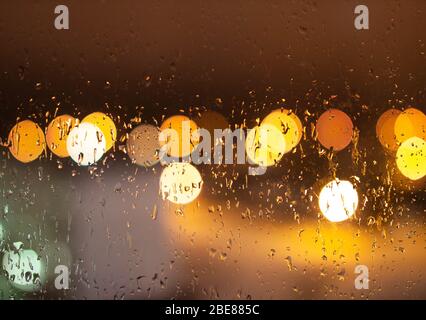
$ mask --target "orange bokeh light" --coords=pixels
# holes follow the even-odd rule
[[[351,118],[344,112],[340,110],[336,109],[329,109],[322,114],[319,118],[316,125],[317,138],[321,145],[328,149],[333,148],[334,151],[339,151],[345,149],[350,143],[352,139],[353,133],[353,124]]]
[[[56,155],[61,158],[70,156],[67,150],[67,138],[69,133],[71,129],[75,127],[77,121],[74,117],[64,114],[66,115],[61,115],[52,120],[48,126],[46,132],[46,140],[48,148]]]
[[[398,142],[396,138],[395,131],[395,124],[396,120],[401,113],[401,111],[396,109],[389,109],[382,114],[379,118],[376,125],[376,134],[381,144],[386,148],[391,151],[396,151],[398,147]]]
[[[45,137],[43,131],[37,124],[32,121],[28,120],[24,120],[16,124],[9,133],[8,140],[9,149],[13,156],[18,160],[24,163],[30,162],[36,159],[41,155],[45,148]]]
[[[396,120],[394,130],[398,143],[400,144],[412,137],[417,137],[426,140],[426,115],[421,111],[417,109],[413,108],[408,108],[399,115]]]
[[[195,147],[199,142],[199,136],[195,133],[197,133],[198,127],[196,123],[188,117],[183,115],[176,115],[168,118],[163,122],[160,128],[160,131],[170,130],[174,130],[176,135],[170,135],[166,134],[166,141],[160,141],[160,144],[162,147],[167,144],[169,147],[168,154],[173,157],[186,157],[193,151]],[[189,128],[189,132],[185,132],[184,127],[185,121]],[[189,150],[185,150],[184,145],[189,143]]]

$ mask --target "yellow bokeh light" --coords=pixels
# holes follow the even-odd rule
[[[400,144],[412,137],[417,137],[426,140],[426,115],[418,109],[412,108],[408,108],[399,115],[396,120],[394,129],[396,138]]]
[[[30,162],[38,158],[43,152],[45,148],[45,137],[43,131],[37,124],[32,121],[28,120],[24,120],[16,124],[9,133],[8,140],[9,149],[13,156],[18,160],[24,163]]]
[[[382,114],[378,120],[376,126],[376,135],[382,145],[386,148],[391,151],[396,151],[398,147],[398,142],[396,138],[395,131],[395,124],[396,120],[401,113],[401,111],[397,109],[389,109]]]
[[[46,142],[49,149],[57,156],[62,158],[70,156],[67,150],[66,142],[69,133],[75,126],[78,120],[69,115],[60,115],[51,121],[47,128],[46,133]]]
[[[285,148],[284,153],[290,152],[300,141],[302,137],[303,131],[303,127],[301,122],[297,115],[291,111],[286,109],[276,109],[266,116],[261,123],[261,125],[271,125],[277,128],[283,135],[285,139]]]
[[[170,156],[178,158],[187,156],[192,152],[199,142],[200,139],[197,133],[198,127],[196,123],[187,116],[180,115],[176,115],[168,118],[161,124],[160,130],[165,135],[164,139],[161,139],[160,142],[161,147],[166,146],[168,147],[167,152]]]
[[[260,166],[266,166],[264,167],[275,165],[284,155],[286,148],[286,141],[284,136],[279,129],[272,125],[262,124],[263,125],[257,126],[249,131],[246,140],[245,147],[248,158],[254,163]]]
[[[166,199],[176,204],[186,204],[192,202],[199,196],[202,187],[203,181],[199,172],[192,164],[177,162],[176,163],[172,163],[165,167],[160,178],[160,188],[163,199]]]
[[[411,137],[403,142],[397,151],[396,159],[396,163],[398,168],[403,175],[411,180],[418,180],[426,176],[426,141],[418,137]]]
[[[321,211],[325,218],[332,222],[340,222],[349,219],[356,211],[358,204],[358,194],[351,182],[343,180],[338,180],[336,179],[325,185],[321,191],[319,197],[319,206]]]
[[[85,117],[82,121],[82,123],[86,122],[94,125],[98,127],[102,132],[104,136],[106,144],[106,151],[108,151],[114,144],[117,138],[117,130],[115,125],[113,121],[110,117],[103,113],[99,112],[94,112]]]

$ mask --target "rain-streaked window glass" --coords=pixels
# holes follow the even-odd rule
[[[0,11],[0,299],[426,299],[425,217],[426,213],[426,38],[425,1],[364,1],[362,5],[351,1],[181,1],[95,1],[60,3],[53,1],[1,1]]]

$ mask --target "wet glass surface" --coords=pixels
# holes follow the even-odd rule
[[[370,12],[370,30],[357,31],[354,27],[354,1],[251,1],[217,2],[129,1],[69,1],[70,30],[55,30],[55,2],[1,1],[0,6],[0,135],[2,144],[0,158],[0,299],[345,299],[425,299],[425,247],[426,181],[424,175],[426,91],[425,18],[425,1],[364,1]],[[267,172],[256,176],[249,175],[250,164],[198,164],[165,174],[166,164],[160,162],[158,132],[181,124],[170,120],[170,116],[187,116],[192,129],[249,129],[275,123],[271,111],[285,109],[286,124],[266,133],[273,141],[268,144]],[[356,289],[356,266],[368,267],[369,289]],[[328,199],[323,187],[336,179],[350,183],[349,191],[335,191]],[[64,144],[62,152],[72,157],[59,157],[59,143],[77,127],[73,147]],[[328,208],[342,200],[345,211],[341,222]],[[78,139],[92,134],[90,151],[79,149]],[[62,114],[72,116],[53,125],[51,140],[47,131],[52,121]],[[186,179],[182,190],[173,188],[173,179]],[[190,137],[191,149],[200,142],[199,137]],[[65,272],[69,275],[67,290],[61,277]],[[85,119],[94,112],[102,112],[105,116]],[[259,150],[259,142],[254,135],[254,150]],[[177,149],[175,156],[183,156],[185,150]],[[327,114],[337,109],[346,114]],[[378,120],[389,108],[395,110]]]

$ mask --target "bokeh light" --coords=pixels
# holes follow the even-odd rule
[[[67,139],[70,131],[74,128],[77,123],[77,119],[69,115],[61,115],[52,120],[48,126],[46,132],[46,142],[48,147],[52,153],[61,158],[68,157],[69,155],[66,144]]]
[[[379,118],[376,125],[376,135],[383,147],[391,151],[396,151],[398,147],[398,142],[396,138],[395,129],[395,124],[396,120],[401,113],[401,111],[397,109],[389,109],[382,114]]]
[[[358,204],[358,194],[351,182],[343,180],[338,180],[336,179],[326,184],[321,191],[319,197],[319,206],[321,211],[325,218],[332,222],[340,222],[349,219],[356,211]]]
[[[353,124],[351,118],[344,112],[340,110],[336,109],[329,109],[322,114],[317,121],[316,126],[317,137],[322,146],[328,149],[332,149],[335,151],[339,151],[345,149],[350,143],[352,139],[353,133]]]
[[[400,171],[403,175],[411,180],[418,180],[422,178],[426,175],[426,141],[418,137],[411,137],[403,142],[397,151],[396,160],[397,166]]]
[[[101,130],[96,126],[90,123],[81,123],[72,129],[67,139],[67,150],[71,158],[81,166],[87,166],[96,163],[103,155],[106,151],[106,144],[104,136]]]
[[[11,284],[16,288],[21,290],[30,292],[40,290],[45,278],[45,270],[42,261],[34,250],[28,249],[17,248],[15,249],[5,251],[2,261],[2,266],[5,273]],[[21,244],[16,242],[14,245],[18,248]]]
[[[286,141],[284,136],[279,129],[272,125],[263,124],[250,130],[247,135],[245,146],[248,158],[254,163],[264,167],[275,165],[284,155],[286,148]]]
[[[395,127],[394,127],[396,138],[400,144],[412,137],[417,137],[426,140],[426,115],[421,111],[417,109],[413,108],[408,108],[401,113],[397,118],[395,122]]]
[[[18,160],[24,163],[30,162],[38,158],[42,154],[45,149],[45,137],[43,131],[37,124],[32,121],[28,120],[24,120],[16,124],[9,133],[8,140],[9,149],[12,155]]]
[[[247,300],[279,299],[325,300],[426,299],[426,182],[421,121],[426,111],[426,48],[422,30],[426,30],[426,1],[365,1],[362,11],[354,1],[257,1],[236,2],[213,1],[201,3],[164,1],[124,2],[98,0],[63,2],[70,10],[70,31],[53,29],[67,18],[52,1],[2,1],[0,7],[4,13],[0,21],[2,63],[0,68],[1,142],[3,146],[0,164],[0,298],[44,300],[112,299],[116,300],[165,299],[170,307],[174,300],[200,299]],[[7,252],[18,253],[28,249],[37,254],[46,278],[37,292],[18,290],[3,270],[2,259]],[[9,152],[8,135],[14,124],[27,119],[37,123],[45,135],[44,150],[38,158],[24,165]],[[160,133],[177,129],[168,157],[160,141]],[[360,264],[369,268],[368,290],[358,288]],[[69,134],[79,126],[73,158],[67,158]],[[353,23],[366,25],[369,8],[371,31],[356,31]],[[396,139],[395,124],[400,116],[400,140]],[[43,316],[43,309],[32,307],[27,311]],[[230,129],[214,140],[214,130]],[[67,129],[66,116],[75,120],[76,124]],[[347,120],[330,119],[343,112]],[[188,133],[182,130],[183,121],[189,122]],[[14,314],[22,314],[20,309],[7,308]],[[321,211],[320,196],[327,200]],[[199,128],[200,139],[191,137]],[[59,288],[66,283],[69,274],[69,288]],[[411,104],[418,110],[409,115]],[[96,130],[80,130],[87,125]]]
[[[199,172],[194,166],[188,163],[175,162],[170,164],[164,168],[160,178],[160,188],[163,199],[166,199],[176,204],[186,204],[195,200],[201,192],[203,181]]]
[[[127,144],[127,153],[132,161],[134,163],[141,166],[149,167],[154,165],[159,162],[159,151],[161,147],[159,141],[159,129],[152,125],[144,124],[138,126],[132,130],[128,136],[126,146]]]
[[[285,148],[284,153],[290,152],[300,141],[302,137],[303,131],[303,127],[301,122],[297,115],[290,110],[284,109],[276,109],[266,116],[261,123],[261,125],[267,124],[276,127],[281,132],[285,139]]]
[[[110,150],[114,144],[117,138],[117,130],[113,120],[105,114],[100,112],[94,112],[85,117],[82,121],[82,123],[90,123],[98,127],[103,133],[106,144],[106,151]]]
[[[216,111],[211,110],[207,110],[207,111],[202,112],[196,120],[197,125],[201,128],[206,129],[210,134],[213,139],[214,136],[214,129],[219,129],[223,130],[228,128],[229,124],[227,120],[223,115]]]
[[[188,117],[181,115],[176,115],[168,118],[161,125],[160,129],[165,135],[164,140],[160,142],[161,147],[166,146],[168,147],[167,151],[168,155],[178,158],[181,157],[185,157],[192,153],[192,152],[199,142],[199,136],[197,133],[198,127],[196,123]],[[173,130],[175,134],[169,135],[167,130]],[[189,128],[189,130],[185,128]],[[188,145],[188,147],[184,146]]]

